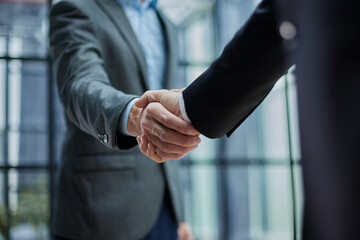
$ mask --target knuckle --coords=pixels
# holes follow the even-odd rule
[[[148,122],[144,121],[141,123],[141,127],[144,131],[145,130],[149,131],[150,129],[150,124]]]
[[[161,131],[155,124],[152,128],[152,134],[156,136],[160,133],[159,132],[161,133]]]
[[[153,111],[154,105],[150,103],[145,110],[147,110],[148,113],[151,113],[152,109]]]
[[[150,94],[151,96],[150,91],[151,90],[148,90],[144,92],[146,93],[142,94],[148,97]]]
[[[191,128],[187,127],[186,129],[186,133],[189,135],[193,134],[194,132],[195,131]]]
[[[150,104],[143,110],[144,112],[145,117],[147,117],[151,114],[153,107],[153,106],[154,105]]]
[[[157,111],[158,109],[158,103],[156,102],[151,102],[149,105],[149,110],[152,111]]]
[[[169,122],[169,117],[167,115],[163,114],[161,115],[161,119],[164,125],[167,126]]]
[[[166,133],[162,131],[159,133],[159,139],[162,141],[166,141]]]

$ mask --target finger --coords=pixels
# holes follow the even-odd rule
[[[144,135],[142,137],[142,142],[147,145],[146,155],[156,162],[159,163],[161,163],[171,159],[176,160],[181,158],[188,154],[191,151],[187,151],[179,153],[175,153],[165,152],[163,151],[154,144],[153,143],[148,137],[148,134],[147,136],[145,132]],[[195,149],[195,148],[196,147],[192,148]]]
[[[154,103],[150,105],[145,109],[142,111],[146,111],[147,114],[152,117],[166,127],[174,130],[180,133],[187,135],[191,135],[195,136],[200,134],[191,124],[181,119],[170,112],[163,106],[159,103]]]
[[[144,142],[148,140],[146,139],[145,138],[144,140],[143,135],[139,136],[138,135],[137,139],[139,146],[140,151],[144,153],[146,156],[147,154],[147,142]]]
[[[156,153],[160,158],[162,162],[164,162],[168,160],[176,160],[180,159],[188,154],[186,153],[181,154],[171,153],[167,153],[162,151],[158,148],[156,147],[155,149]]]
[[[159,157],[155,151],[155,146],[149,142],[147,138],[143,135],[137,138],[139,145],[140,151],[145,155],[152,159],[154,161],[158,163],[162,163],[163,161],[160,156]]]
[[[142,124],[142,128],[144,133],[146,132],[148,137],[156,136],[162,142],[175,145],[182,147],[188,147],[197,146],[201,141],[200,137],[198,135],[194,136],[189,135],[185,135],[171,129],[167,128],[155,121],[150,121],[152,122],[151,124],[149,120],[148,122]],[[154,141],[156,140],[154,139],[150,139]]]
[[[162,157],[158,154],[156,146],[150,141],[148,141],[148,152],[147,152],[149,157],[153,160],[158,163],[161,163],[166,161],[170,159],[171,158],[164,158]]]
[[[149,134],[146,132],[145,131],[145,135],[153,145],[161,150],[161,151],[169,153],[173,153],[178,154],[187,153],[193,150],[198,147],[198,143],[196,142],[194,145],[188,146],[185,147],[161,141],[157,136]]]
[[[145,108],[149,103],[154,102],[160,102],[161,96],[169,92],[167,91],[169,90],[157,90],[155,91],[147,91],[135,102],[135,106],[141,108]]]
[[[146,141],[148,145],[147,150],[147,156],[148,156],[152,159],[158,163],[161,163],[171,159],[178,159],[185,155],[186,154],[180,154],[166,153],[162,151],[158,148],[156,146],[148,137],[145,132],[145,135],[142,137],[147,139]]]
[[[156,154],[155,150],[155,146],[154,145],[149,138],[145,137],[147,136],[145,134],[144,138],[147,138],[147,143],[148,141],[147,148],[147,152],[148,156],[152,157]]]

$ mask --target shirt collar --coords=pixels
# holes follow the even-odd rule
[[[125,6],[132,7],[137,10],[140,11],[142,9],[153,8],[155,9],[157,4],[157,0],[144,0],[140,7],[138,0],[116,0],[123,6]]]

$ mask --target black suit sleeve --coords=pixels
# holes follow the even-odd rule
[[[274,11],[274,7],[272,1],[264,0],[258,7],[243,28],[238,31],[232,40],[228,43],[220,57],[197,79],[183,92],[184,99],[186,110],[190,120],[197,130],[206,136],[212,138],[220,137],[226,133],[231,134],[262,101],[272,88],[276,82],[286,71],[290,65],[285,58],[285,50],[282,39],[278,32]]]

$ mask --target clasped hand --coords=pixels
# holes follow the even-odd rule
[[[129,115],[128,128],[130,134],[137,135],[140,150],[146,155],[156,162],[159,163],[164,162],[170,159],[180,159],[196,148],[201,141],[199,136],[200,134],[193,126],[182,118],[179,106],[178,100],[182,90],[159,90],[155,91],[146,91],[138,101],[136,101]]]

